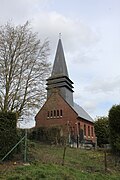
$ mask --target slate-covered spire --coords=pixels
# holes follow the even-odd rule
[[[72,106],[73,106],[73,85],[72,87],[73,82],[69,79],[66,63],[64,55],[64,53],[62,45],[61,39],[59,38],[58,44],[55,57],[53,68],[51,75],[51,77],[47,79],[47,98],[49,98],[53,92],[54,89],[58,89],[60,94],[61,94],[61,95],[65,100],[66,101]]]
[[[57,49],[54,63],[52,72],[51,77],[54,76],[65,76],[69,77],[68,74],[67,68],[65,60],[64,53],[62,45],[61,39],[59,39]]]

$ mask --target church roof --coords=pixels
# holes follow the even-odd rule
[[[72,107],[78,115],[80,117],[91,122],[93,122],[93,120],[85,110],[80,106],[74,102],[74,106]]]
[[[55,59],[52,72],[51,77],[58,76],[58,77],[62,76],[66,76],[69,77],[68,74],[68,72],[65,59],[63,48],[62,43],[60,38],[59,40],[56,53]]]

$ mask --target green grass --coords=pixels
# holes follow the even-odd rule
[[[115,167],[113,158],[112,158],[108,156],[108,165],[109,171],[105,174],[104,167],[104,153],[101,151],[88,150],[76,149],[67,147],[66,152],[65,163],[62,167],[63,147],[52,146],[46,145],[41,145],[38,143],[29,142],[28,156],[28,160],[30,164],[29,166],[21,165],[15,165],[9,166],[4,164],[0,166],[1,169],[0,174],[0,179],[3,180],[38,180],[42,179],[51,180],[104,180],[119,180],[120,178],[120,170],[119,166]],[[16,160],[17,164],[19,163]],[[5,168],[1,168],[4,167],[5,165]]]

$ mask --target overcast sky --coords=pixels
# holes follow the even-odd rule
[[[108,112],[112,105],[120,103],[120,34],[120,0],[0,0],[0,24],[3,24],[10,20],[12,20],[14,24],[22,24],[29,20],[34,30],[39,33],[39,37],[43,39],[47,37],[49,39],[51,52],[50,61],[53,63],[55,53],[58,40],[58,35],[61,31],[62,35],[62,41],[67,65],[70,79],[74,82],[74,100],[81,106],[94,118],[97,116],[106,116]]]

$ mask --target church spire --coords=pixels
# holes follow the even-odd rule
[[[64,53],[61,40],[61,37],[59,37],[59,39],[56,53],[54,62],[53,69],[51,75],[51,77],[47,79],[47,98],[49,98],[50,97],[52,93],[55,88],[59,90],[59,92],[64,99],[72,106],[73,106],[73,85],[72,87],[73,82],[69,79],[67,68],[65,60]]]
[[[64,53],[61,39],[61,35],[59,33],[59,39],[56,53],[55,58],[55,59],[52,72],[51,77],[56,76],[65,76],[70,77],[68,75],[67,66],[66,65]]]

